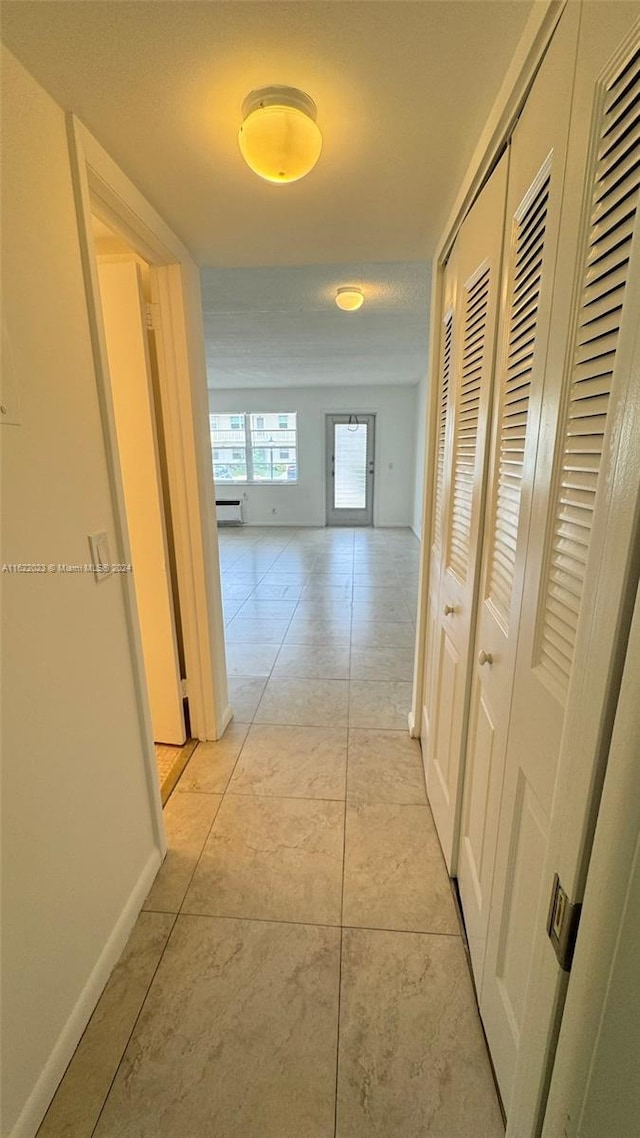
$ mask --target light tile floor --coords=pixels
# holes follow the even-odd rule
[[[169,853],[39,1132],[39,1138],[391,1138],[501,1138],[504,1132],[449,884],[425,794],[419,743],[407,737],[419,545],[407,530],[244,530],[220,532],[230,682],[235,718],[220,743],[199,744],[165,809]]]

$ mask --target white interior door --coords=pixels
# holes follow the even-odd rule
[[[442,373],[440,415],[436,462],[436,530],[433,537],[441,567],[436,569],[437,586],[432,596],[427,672],[429,710],[426,719],[425,770],[430,803],[447,865],[454,872],[461,798],[462,752],[464,737],[470,642],[473,625],[477,582],[479,529],[483,506],[483,489],[499,292],[508,165],[508,153],[504,154],[459,231],[449,264],[445,304],[454,304],[444,312]]]
[[[368,526],[373,525],[373,503],[375,456],[375,414],[335,414],[326,416],[327,504],[327,525]]]
[[[495,382],[491,461],[485,518],[481,580],[471,692],[458,867],[458,880],[476,986],[481,993],[513,679],[527,545],[532,484],[535,465],[554,282],[571,100],[565,97],[566,75],[573,70],[577,45],[579,8],[572,6],[565,12],[512,137],[507,208],[506,300],[501,315]]]
[[[543,1138],[601,1138],[605,1135],[632,1136],[637,1133],[640,1116],[640,988],[638,981],[638,945],[640,941],[640,764],[637,759],[640,736],[640,705],[637,680],[640,675],[640,592],[639,588],[632,623],[584,899],[579,932],[544,1121]],[[635,356],[640,375],[640,332],[637,328]]]
[[[454,250],[447,263],[442,282],[442,307],[443,315],[440,328],[437,410],[437,428],[434,476],[434,505],[432,539],[429,554],[429,591],[426,630],[425,664],[422,699],[421,744],[426,767],[433,750],[431,741],[437,720],[437,702],[439,687],[439,675],[438,658],[441,640],[440,593],[443,559],[445,505],[449,496],[448,457],[450,450],[449,438],[453,420],[451,396],[454,370],[453,358],[455,302],[456,262]]]
[[[621,610],[628,545],[621,542],[608,600],[610,615],[596,641],[591,636],[594,610],[606,602],[595,585],[608,555],[606,531],[626,501],[623,492],[617,502],[609,492],[624,419],[610,416],[610,408],[631,381],[627,365],[618,363],[618,348],[637,320],[637,299],[630,301],[627,287],[638,250],[638,197],[640,190],[640,42],[637,31],[627,38],[639,6],[586,4],[582,10],[579,54],[553,308],[531,506],[530,536],[522,590],[522,601],[486,954],[480,998],[481,1013],[514,1138],[536,1133],[531,1121],[540,1112],[564,975],[544,932],[551,882],[549,853],[554,841],[565,849],[574,882],[589,832],[589,815],[611,683],[621,645],[615,633]],[[558,779],[578,741],[573,784],[563,787],[569,797],[581,793],[578,810],[558,799]],[[592,693],[569,723],[566,716],[585,686]]]
[[[134,258],[110,258],[99,257],[98,274],[121,469],[150,710],[155,742],[182,744],[186,738],[183,703],[157,446],[144,302],[138,266]]]

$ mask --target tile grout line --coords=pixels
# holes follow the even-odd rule
[[[94,1136],[99,1124],[135,1031],[146,1004],[152,986],[165,954],[180,914],[176,913],[173,920],[167,937],[146,989],[145,994],[126,1041],[112,1078],[101,1105],[97,1118],[91,1130],[90,1138]],[[163,914],[170,916],[174,914]],[[146,910],[153,912],[155,910]]]
[[[274,662],[268,675],[261,694],[260,699],[255,709],[252,721],[252,725],[266,693],[268,685],[272,677],[275,666],[279,658],[285,640],[298,607],[299,601],[297,601],[286,628],[276,655]],[[288,545],[292,540],[291,537]]]
[[[206,845],[218,815],[224,799],[224,791],[219,795],[219,801],[210,825],[207,830],[200,852],[196,860],[183,894],[182,900],[178,909],[178,916],[181,915],[183,905],[202,857]]]
[[[183,908],[194,877],[202,859],[206,846],[225,799],[230,782],[248,738],[250,730],[250,726],[241,745],[232,768],[226,781],[223,791],[219,794],[220,800],[217,808],[215,812],[210,826],[207,831],[206,835],[185,889],[181,903],[178,911],[178,915],[183,915]],[[214,795],[217,792],[209,792]]]
[[[239,726],[274,727],[311,727],[362,732],[389,735],[399,735],[406,736],[407,732],[405,728],[358,727],[354,726],[348,728],[346,724],[332,725],[322,724],[274,723],[252,724],[247,720],[233,720],[232,722]],[[265,677],[243,676],[234,677],[234,679],[261,679]],[[346,683],[346,680],[338,680],[334,682]],[[402,681],[388,681],[392,682],[404,682]],[[213,794],[222,792],[209,792]],[[293,677],[282,677],[288,679]]]
[[[345,883],[346,861],[346,850],[347,840],[346,836],[347,818],[348,794],[349,754],[349,728],[347,728],[344,787],[343,839],[342,862],[341,895],[340,910],[340,921],[341,927],[343,927],[344,915],[344,895]]]
[[[353,611],[355,584],[355,534],[354,537],[354,550],[352,560],[352,576],[351,601],[349,633],[349,667],[348,671],[349,687],[347,693],[347,731],[349,730],[350,722],[351,696],[351,678],[353,645],[352,641],[353,633]],[[347,764],[348,762],[348,735],[347,737]],[[346,779],[345,781],[345,803],[346,801]]]
[[[340,1064],[340,1030],[342,1006],[342,978],[344,935],[344,900],[346,865],[347,825],[349,758],[349,720],[350,688],[348,694],[346,749],[345,760],[344,793],[342,864],[340,914],[339,954],[338,971],[337,1025],[336,1038],[336,1063],[335,1086],[334,1115],[334,1138],[337,1138],[338,1130],[338,1111]]]
[[[298,927],[333,929],[347,931],[361,931],[425,937],[442,937],[451,940],[463,940],[462,934],[460,930],[453,932],[353,924],[340,925],[319,921],[286,919],[274,917],[262,917],[238,914],[229,914],[209,912],[197,912],[183,909],[174,916],[206,920],[242,921],[248,923],[286,925]],[[171,916],[175,915],[166,910],[146,910],[144,911]]]
[[[340,1060],[340,1030],[342,1003],[342,976],[343,954],[344,930],[342,923],[342,910],[341,912],[341,922],[339,934],[339,950],[337,996],[336,1046],[335,1090],[334,1109],[334,1138],[337,1138],[338,1114],[339,1076]],[[343,855],[343,892],[344,890],[344,853]],[[346,831],[346,816],[345,818],[345,833]]]
[[[354,806],[391,806],[399,808],[414,808],[429,809],[428,803],[422,800],[417,802],[401,802],[378,798],[373,799],[351,798],[346,799],[319,795],[257,793],[253,791],[239,791],[231,789],[223,792],[188,790],[180,791],[181,795],[190,793],[204,795],[209,794],[213,795],[218,794],[231,797],[299,801],[345,803]],[[258,724],[254,726],[274,726],[278,727],[287,725]],[[304,727],[315,725],[292,725]],[[344,730],[344,728],[336,728],[336,730]]]

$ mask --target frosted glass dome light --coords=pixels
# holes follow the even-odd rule
[[[337,290],[335,301],[338,307],[345,311],[353,312],[358,310],[364,304],[364,295],[361,289],[353,287],[342,287]]]
[[[318,161],[322,147],[322,136],[316,122],[317,109],[313,100],[301,90],[288,87],[268,87],[251,92],[244,101],[242,110],[243,120],[238,136],[240,150],[249,167],[264,180],[280,184],[296,181],[308,174]]]

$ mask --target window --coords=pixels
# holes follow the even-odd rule
[[[271,414],[265,413],[246,416],[249,422],[249,436],[248,445],[251,457],[251,476],[249,480],[256,482],[274,482],[297,481],[296,445],[297,441],[296,414]]]
[[[213,470],[215,481],[222,482],[247,481],[245,415],[237,415],[219,414],[210,416],[210,431],[213,456]]]
[[[217,482],[276,483],[285,482],[297,482],[297,413],[266,413],[252,414],[239,413],[210,415],[210,429],[213,460],[213,473]]]

